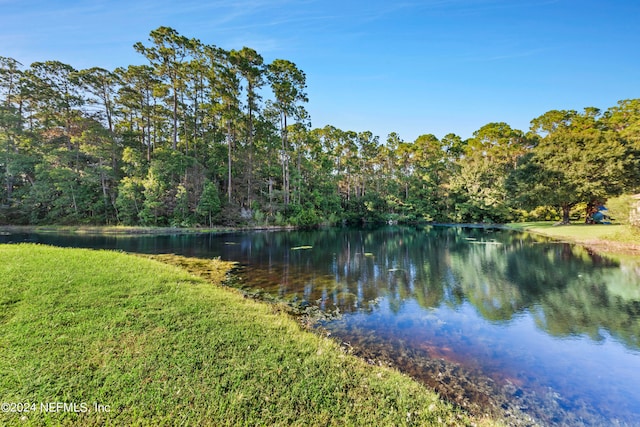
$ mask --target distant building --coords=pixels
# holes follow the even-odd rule
[[[632,225],[640,227],[640,194],[635,194],[637,195],[632,196],[633,201],[631,205],[630,216],[629,218]]]

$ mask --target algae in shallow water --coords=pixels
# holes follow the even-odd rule
[[[238,264],[234,262],[223,261],[218,258],[214,259],[191,258],[172,254],[160,254],[158,255],[148,255],[147,257],[168,264],[183,268],[191,273],[202,277],[211,283],[219,284],[224,282],[227,278],[228,272]]]

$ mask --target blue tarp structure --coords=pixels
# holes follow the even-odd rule
[[[592,223],[603,224],[610,224],[608,213],[608,209],[604,206],[600,205],[595,212],[590,215],[590,220],[591,218]]]

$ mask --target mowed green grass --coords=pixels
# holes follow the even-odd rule
[[[116,252],[56,248],[30,244],[0,245],[0,400],[3,404],[0,425],[162,426],[311,425],[469,425],[473,422],[493,426],[491,420],[473,420],[439,399],[436,394],[394,370],[370,366],[344,352],[332,340],[302,330],[296,322],[269,305],[246,299],[237,292],[206,282],[178,268],[148,259]],[[29,412],[12,412],[25,404],[32,405]]]
[[[621,225],[587,224],[581,223],[575,223],[564,225],[559,225],[556,223],[548,221],[540,221],[538,222],[532,222],[514,223],[508,224],[510,227],[530,231],[538,232],[557,237],[567,237],[583,239],[587,239],[602,238],[614,235],[620,232],[627,226]]]
[[[629,225],[623,224],[594,224],[574,223],[566,225],[559,225],[553,222],[525,222],[523,223],[509,223],[508,227],[519,230],[534,232],[561,239],[564,238],[583,243],[598,240],[608,241],[613,243],[632,244],[640,244],[640,230]]]

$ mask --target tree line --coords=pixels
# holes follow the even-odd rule
[[[573,208],[588,209],[610,197],[640,189],[640,99],[622,100],[604,112],[590,106],[582,111],[552,110],[532,120],[529,132],[514,129],[504,122],[488,123],[464,140],[452,132],[440,139],[428,133],[409,143],[393,132],[384,141],[370,132],[345,131],[331,126],[312,129],[307,111],[306,74],[291,61],[279,58],[268,64],[254,49],[226,50],[182,35],[168,26],[151,31],[148,41],[133,46],[149,63],[108,70],[97,67],[80,70],[58,61],[35,62],[26,68],[14,58],[0,57],[0,224],[105,224],[190,226],[291,224],[306,227],[321,224],[376,222],[381,221],[500,222],[558,216],[568,222]]]

